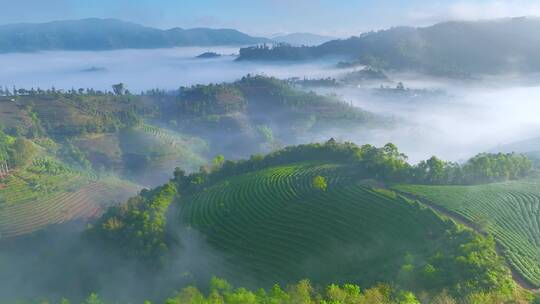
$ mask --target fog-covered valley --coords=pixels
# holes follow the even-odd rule
[[[399,74],[394,76],[395,81],[402,81],[407,88],[432,91],[438,94],[424,94],[420,93],[406,94],[375,95],[373,90],[364,88],[347,88],[335,89],[336,93],[357,106],[375,113],[396,117],[398,121],[396,128],[372,132],[366,137],[356,137],[352,134],[344,134],[344,139],[356,141],[365,141],[378,145],[394,141],[415,162],[435,155],[454,161],[461,161],[479,152],[496,150],[498,146],[524,139],[535,138],[540,134],[540,121],[536,113],[540,110],[540,83],[537,76],[523,75],[519,78],[502,76],[495,79],[489,78],[472,81],[464,81],[448,79],[434,79],[419,75],[407,75]]]
[[[360,132],[337,133],[333,136],[342,140],[379,145],[393,141],[415,162],[434,155],[453,161],[461,161],[479,152],[495,150],[499,146],[534,138],[539,134],[540,123],[535,114],[539,111],[540,76],[515,73],[493,76],[477,76],[471,79],[434,78],[416,73],[390,73],[388,82],[349,83],[341,86],[321,88],[314,86],[303,89],[314,90],[322,94],[335,94],[343,100],[365,110],[395,119],[397,123],[394,127]],[[151,89],[174,91],[180,87],[201,84],[232,82],[248,74],[273,76],[281,79],[298,78],[314,79],[331,78],[340,79],[356,68],[337,68],[334,60],[321,60],[302,63],[295,62],[271,63],[235,61],[238,47],[184,47],[180,48],[143,50],[87,51],[68,52],[64,51],[0,54],[0,65],[4,67],[0,77],[0,85],[5,87],[70,89],[87,88],[110,90],[112,84],[122,82],[133,93]],[[378,94],[377,89],[381,85],[394,88],[400,82],[413,93],[403,94]],[[206,51],[224,55],[217,58],[195,58]],[[301,139],[305,141],[323,140],[323,137]],[[434,92],[438,94],[424,94],[420,91]]]
[[[53,86],[66,89],[79,88],[109,89],[113,83],[124,82],[133,93],[156,88],[170,90],[174,90],[182,86],[189,86],[197,84],[205,84],[235,80],[249,73],[256,74],[262,73],[281,78],[286,78],[299,75],[320,78],[332,73],[332,64],[301,64],[278,66],[271,64],[249,63],[238,63],[234,61],[238,52],[239,48],[225,47],[183,47],[177,48],[140,50],[90,51],[52,51],[44,52],[0,54],[0,64],[4,67],[0,77],[0,83],[5,86],[15,86],[27,88],[34,87],[41,87],[45,88]],[[215,52],[223,57],[206,59],[196,57],[206,52]]]

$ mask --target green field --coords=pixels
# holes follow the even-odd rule
[[[351,281],[369,284],[395,278],[397,270],[404,262],[405,256],[415,256],[421,259],[441,246],[440,241],[444,238],[445,222],[433,212],[392,192],[372,187],[369,182],[360,180],[355,171],[344,165],[328,164],[301,163],[275,167],[237,176],[211,186],[205,190],[182,198],[180,215],[184,224],[203,232],[212,246],[229,256],[228,265],[237,265],[261,282],[289,282],[307,277],[317,282],[338,282]],[[313,179],[317,176],[324,176],[329,186],[325,192],[313,187]]]
[[[10,175],[0,181],[0,239],[6,239],[34,232],[52,224],[58,224],[76,219],[96,217],[112,201],[120,202],[137,191],[134,186],[111,177],[107,178],[99,178],[90,172],[74,170],[53,158],[40,156],[23,168],[12,171]]]
[[[504,255],[512,266],[530,283],[536,287],[540,287],[540,179],[531,179],[527,180],[474,186],[435,186],[399,185],[394,188],[427,199],[433,203],[459,215],[471,222],[477,228],[493,235],[504,250]]]

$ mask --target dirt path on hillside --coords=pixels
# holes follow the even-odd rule
[[[424,205],[441,214],[471,229],[484,236],[488,234],[478,229],[477,225],[473,222],[461,215],[454,212],[448,210],[442,207],[435,204],[429,200],[406,192],[400,191],[393,189],[389,189],[401,195],[410,199],[418,201]],[[507,263],[512,274],[514,281],[523,288],[535,292],[539,292],[540,288],[534,286],[530,283],[509,263]],[[506,260],[506,256],[504,254],[504,250],[500,244],[496,242],[496,252]]]

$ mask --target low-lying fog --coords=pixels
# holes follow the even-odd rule
[[[310,64],[290,66],[278,66],[248,63],[236,63],[233,54],[238,54],[239,48],[223,47],[212,47],[206,48],[192,47],[178,48],[139,50],[93,51],[64,51],[24,53],[0,54],[0,65],[3,69],[0,73],[0,85],[12,87],[14,85],[25,88],[36,87],[47,88],[53,86],[57,88],[81,88],[110,89],[112,84],[122,82],[133,92],[154,88],[167,89],[176,89],[181,86],[228,81],[233,81],[249,73],[256,74],[264,73],[281,78],[286,78],[301,74],[311,77],[322,77],[326,75],[319,65]],[[214,52],[224,56],[216,58],[204,59],[195,57],[205,52]]]
[[[451,81],[407,75],[391,75],[392,80],[404,82],[405,86],[415,89],[440,89],[446,92],[441,98],[388,98],[374,95],[372,90],[352,87],[319,90],[323,92],[333,91],[348,101],[369,111],[395,117],[399,122],[398,127],[390,130],[380,130],[363,134],[336,134],[336,138],[355,141],[360,144],[367,142],[378,145],[394,141],[414,162],[434,155],[450,160],[459,161],[479,152],[493,149],[500,145],[540,136],[540,77],[508,76],[480,80],[460,81]],[[112,83],[124,82],[132,92],[153,88],[174,89],[183,86],[201,83],[232,81],[248,74],[264,74],[281,78],[298,77],[316,78],[336,77],[345,72],[335,69],[331,63],[290,64],[277,65],[256,63],[235,62],[233,55],[210,59],[196,59],[197,55],[209,51],[227,55],[237,53],[239,48],[174,48],[151,50],[129,50],[94,52],[46,52],[22,54],[0,54],[0,85],[23,87],[87,88],[108,89]]]
[[[531,83],[532,79],[503,78],[465,81],[449,81],[426,79],[409,75],[395,75],[391,78],[404,82],[406,87],[414,89],[443,90],[444,94],[438,97],[428,98],[384,98],[357,88],[338,89],[338,93],[346,100],[369,111],[395,117],[399,120],[397,128],[372,132],[365,137],[360,137],[350,134],[344,135],[343,139],[358,141],[366,141],[379,146],[387,142],[393,142],[415,162],[433,155],[452,161],[462,161],[480,152],[495,151],[500,146],[526,139],[540,137],[540,78],[536,78],[537,82]]]

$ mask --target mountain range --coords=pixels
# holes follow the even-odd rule
[[[353,64],[368,65],[378,68],[396,70],[412,70],[445,75],[466,75],[480,73],[495,73],[513,71],[540,72],[540,18],[519,17],[482,21],[457,21],[445,22],[426,27],[396,27],[375,32],[371,32],[347,39],[330,41],[318,46],[310,47],[296,47],[283,45],[271,47],[263,46],[243,48],[240,52],[239,60],[280,61],[295,61],[325,58],[337,58]]]
[[[268,38],[253,37],[233,29],[220,29],[198,28],[191,29],[173,28],[165,30],[144,26],[134,23],[113,19],[105,19],[91,18],[90,19],[59,21],[40,23],[11,24],[0,26],[0,52],[27,52],[45,50],[107,50],[132,48],[139,49],[164,48],[182,46],[248,45],[271,42]]]
[[[190,46],[242,46],[238,60],[278,61],[301,61],[328,58],[343,62],[343,66],[368,65],[378,69],[415,71],[444,76],[468,77],[472,75],[508,72],[540,72],[540,18],[522,17],[479,21],[449,21],[426,27],[395,27],[385,30],[365,33],[348,39],[326,41],[333,38],[307,33],[297,33],[269,38],[251,36],[233,29],[220,29],[198,28],[189,29],[173,28],[165,30],[114,19],[102,19],[94,18],[78,20],[57,21],[38,24],[13,24],[0,26],[0,53],[57,50],[88,50],[145,49]]]

